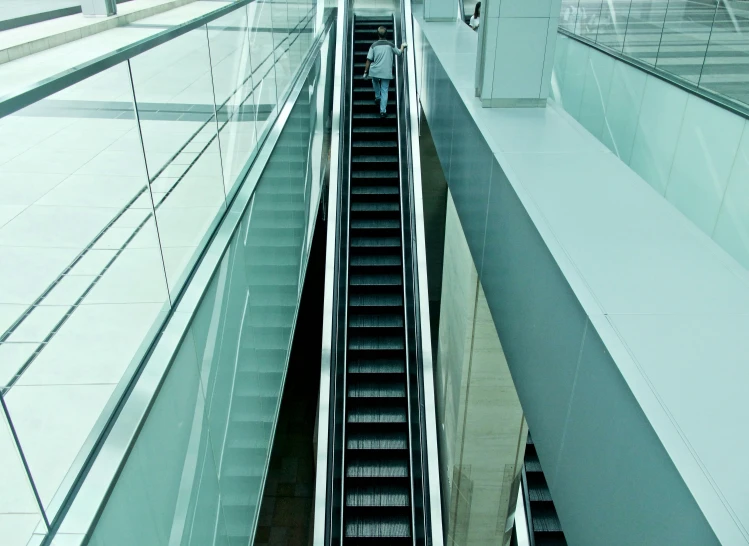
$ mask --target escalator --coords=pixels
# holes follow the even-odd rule
[[[567,546],[564,533],[542,468],[531,435],[528,435],[524,458],[523,481],[523,491],[531,546]]]
[[[362,76],[367,53],[380,25],[392,28],[392,20],[357,18],[354,29],[353,82],[349,248],[348,278],[349,282],[348,317],[347,393],[346,404],[344,500],[343,511],[344,543],[412,544],[412,524],[407,390],[400,211],[400,190],[396,104],[392,100],[386,118],[381,118],[370,81]]]
[[[331,339],[329,407],[326,439],[325,470],[326,481],[324,520],[317,521],[315,545],[442,545],[436,441],[427,439],[433,404],[425,403],[425,384],[431,388],[432,378],[424,379],[424,360],[431,368],[431,353],[423,354],[424,346],[431,348],[427,322],[426,335],[422,335],[421,310],[429,299],[420,300],[419,266],[417,262],[414,171],[419,172],[418,146],[410,139],[416,93],[409,85],[405,56],[396,58],[394,78],[391,82],[386,116],[380,116],[371,81],[363,77],[367,53],[376,38],[379,25],[388,29],[388,39],[396,43],[405,42],[404,14],[359,16],[348,13],[342,18],[340,57],[340,135],[337,186],[332,183],[330,201],[335,201],[336,223],[329,228],[329,264],[335,264],[330,274]],[[426,447],[431,440],[435,445],[430,451]]]

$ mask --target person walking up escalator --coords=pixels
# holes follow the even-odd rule
[[[393,77],[394,54],[400,56],[408,44],[403,43],[399,49],[395,47],[393,43],[386,40],[387,29],[381,25],[377,30],[378,41],[374,42],[368,51],[364,74],[364,77],[371,77],[375,94],[375,104],[380,104],[380,118],[386,117],[389,84]]]

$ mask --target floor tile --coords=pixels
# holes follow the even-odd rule
[[[0,534],[3,538],[3,542],[4,546],[26,546],[37,525],[41,520],[41,516],[37,514],[0,514]]]
[[[59,306],[57,305],[69,306],[74,305],[95,280],[96,276],[92,275],[75,275],[73,276],[65,275],[46,297],[42,301],[39,305],[46,306]]]
[[[34,343],[0,343],[0,385],[5,386],[16,376],[40,344]]]
[[[158,248],[147,248],[141,249],[127,248],[120,254],[84,300],[84,304],[121,303],[162,303],[168,300],[165,285],[165,279],[161,254]]]
[[[31,472],[43,503],[47,505],[58,488],[104,407],[115,385],[20,386],[16,384],[6,396],[8,408]]]
[[[4,205],[31,205],[39,199],[65,179],[66,175],[57,173],[49,174],[38,173],[31,175],[24,173],[3,173],[0,177],[0,202]]]
[[[150,341],[147,337],[156,320],[160,318],[163,304],[84,305],[77,308],[59,331],[41,352],[18,381],[18,385],[60,385],[114,383],[118,382],[134,357],[139,353],[142,344]]]
[[[57,306],[35,307],[31,311],[10,336],[7,341],[15,343],[28,343],[35,342],[40,343],[46,340],[46,339],[70,309],[70,306],[59,305]]]
[[[138,194],[146,185],[145,177],[141,176],[84,175],[76,174],[70,176],[36,202],[40,205],[63,206],[76,207],[105,207],[120,208],[124,206]]]
[[[84,276],[99,275],[110,261],[116,255],[116,250],[92,250],[86,252],[84,256],[80,260],[71,270],[67,275],[72,276],[82,275]]]
[[[87,246],[106,225],[116,213],[116,209],[85,207],[66,207],[38,206],[34,205],[26,209],[10,222],[0,229],[0,246],[33,247],[75,248],[80,251]]]
[[[0,247],[0,303],[23,304],[31,304],[46,290],[62,271],[71,264],[73,260],[78,253],[78,249]]]

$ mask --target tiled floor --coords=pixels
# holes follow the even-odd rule
[[[311,25],[306,33],[290,33],[289,28],[303,28],[310,20],[310,4],[283,5],[283,22],[275,5],[254,2],[248,10],[252,30],[247,34],[244,9],[209,25],[208,34],[200,28],[151,50],[127,63],[120,64],[12,115],[0,119],[0,384],[8,387],[5,404],[43,505],[48,509],[70,469],[116,388],[142,357],[210,231],[224,209],[226,199],[266,123],[279,94],[284,92],[312,39]],[[0,427],[0,466],[4,484],[0,491],[0,543],[10,546],[23,545],[41,517],[7,422]],[[196,2],[186,8],[145,20],[136,29],[120,28],[58,48],[67,50],[74,64],[193,17],[200,4],[221,8],[222,2]],[[0,66],[0,94],[12,87],[5,82],[43,77],[65,54],[52,50]],[[130,72],[133,78],[140,130],[135,115]],[[41,58],[38,72],[30,65],[35,57]]]

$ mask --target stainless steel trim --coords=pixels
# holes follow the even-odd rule
[[[517,500],[515,512],[515,526],[517,542],[517,546],[530,546],[528,521],[526,517],[525,505],[524,488],[525,481],[521,480],[519,487],[520,490],[517,496]]]
[[[412,208],[414,212],[416,235],[415,247],[416,255],[420,324],[420,345],[424,386],[425,422],[428,464],[427,488],[429,492],[430,507],[431,533],[433,546],[443,546],[444,542],[442,518],[437,433],[433,367],[428,292],[427,268],[424,223],[422,176],[420,160],[420,145],[418,137],[411,139],[411,161],[413,192]],[[407,70],[406,77],[411,131],[419,127],[418,104],[415,87],[416,65],[413,47],[408,47],[406,51]],[[403,24],[406,34],[406,41],[410,46],[414,45],[413,19],[410,0],[402,0]]]
[[[349,11],[348,0],[339,0],[336,31],[335,67],[331,123],[330,166],[328,197],[328,223],[326,237],[326,263],[324,286],[323,327],[318,422],[314,516],[313,545],[320,546],[325,545],[327,504],[329,431],[332,372],[333,340],[333,328],[335,321],[335,311],[336,251],[339,186],[340,137],[342,86],[344,71],[345,30]]]
[[[320,50],[331,29],[332,16],[324,30],[313,45],[288,92],[280,114],[268,132],[244,182],[236,194],[230,208],[209,245],[189,284],[180,298],[140,375],[135,379],[131,392],[121,406],[121,410],[112,424],[108,435],[102,444],[55,534],[49,542],[55,546],[64,544],[69,535],[89,536],[111,492],[172,363],[178,347],[187,332],[193,316],[248,206],[261,175],[289,117],[292,106],[298,97]]]

